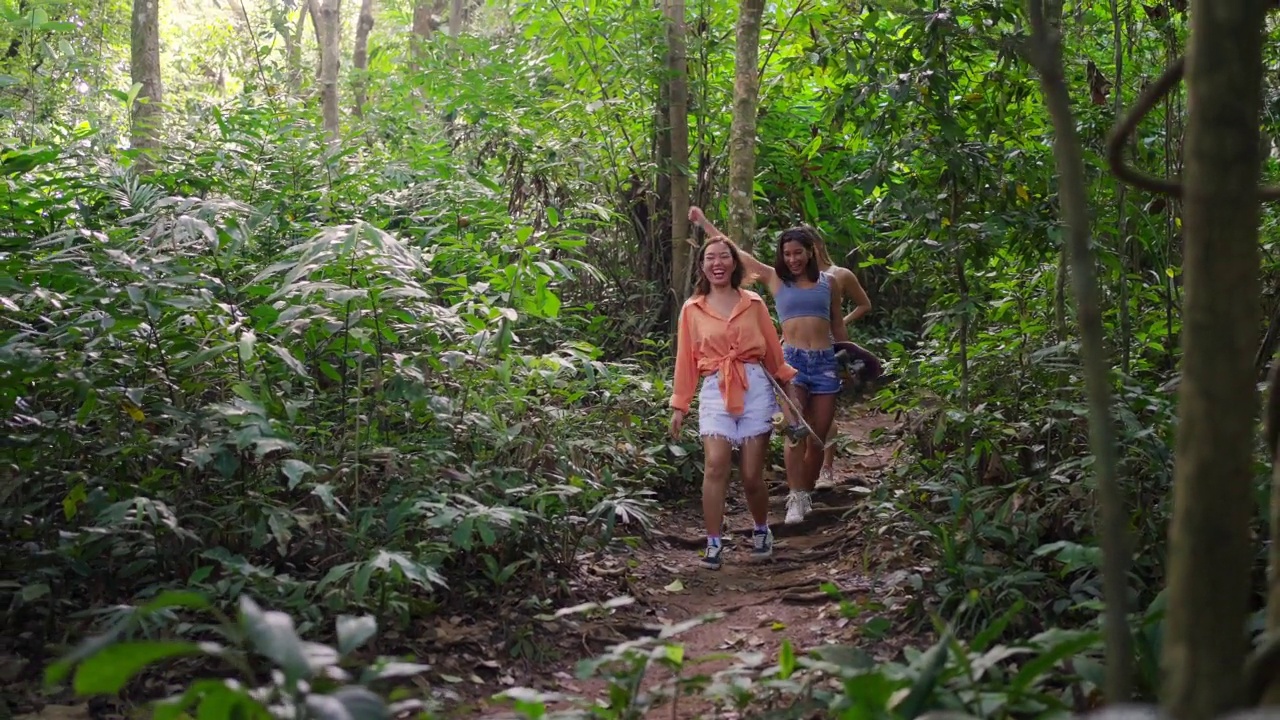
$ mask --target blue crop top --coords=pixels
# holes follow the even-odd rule
[[[780,324],[797,317],[820,317],[829,319],[831,315],[831,293],[830,276],[825,272],[821,272],[815,285],[808,288],[800,288],[790,283],[783,282],[775,294],[775,304]]]

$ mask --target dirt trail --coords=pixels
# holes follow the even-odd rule
[[[929,640],[913,632],[901,607],[916,593],[909,587],[930,573],[914,559],[911,545],[884,533],[883,521],[864,498],[884,479],[900,443],[891,417],[861,408],[848,408],[837,419],[843,446],[836,459],[837,487],[814,492],[814,511],[801,525],[784,526],[786,491],[780,468],[771,469],[771,520],[775,535],[775,558],[763,563],[748,562],[751,520],[735,478],[727,506],[732,539],[727,542],[724,568],[713,572],[699,567],[699,552],[705,545],[698,499],[692,490],[687,502],[656,517],[653,540],[625,553],[583,557],[583,571],[573,582],[581,596],[603,599],[625,595],[635,598],[632,605],[594,616],[571,615],[537,625],[535,642],[557,655],[549,661],[526,665],[510,659],[496,639],[506,624],[503,617],[458,617],[432,620],[421,636],[429,649],[412,657],[435,667],[447,683],[421,683],[420,688],[450,708],[442,717],[511,718],[510,703],[491,700],[494,695],[514,685],[591,700],[604,697],[609,688],[602,678],[577,679],[576,662],[600,656],[612,645],[656,634],[656,629],[712,613],[724,613],[721,619],[689,630],[669,641],[684,647],[685,677],[712,674],[733,664],[734,660],[697,661],[713,654],[753,653],[762,658],[760,668],[775,664],[783,641],[789,639],[798,655],[824,644],[856,645],[880,662],[893,659],[905,644],[921,647]],[[681,719],[735,716],[721,712],[700,696],[684,696],[656,707],[646,717]],[[77,701],[52,705],[18,718],[86,719],[121,704]],[[832,583],[859,612],[853,619],[842,616],[839,605],[819,590],[821,583]],[[669,686],[669,673],[654,666],[645,676],[642,693]],[[6,679],[0,676],[0,716],[4,716]],[[551,710],[569,710],[574,706],[558,702]],[[123,717],[130,713],[122,709],[106,716]],[[872,439],[878,428],[891,431]]]
[[[875,429],[890,429],[894,423],[889,416],[856,408],[844,411],[838,419],[841,435],[851,438],[836,458],[837,487],[814,492],[814,512],[799,526],[782,525],[787,492],[779,477],[771,487],[771,519],[776,537],[773,562],[748,562],[750,518],[735,479],[727,511],[734,538],[727,544],[723,568],[714,572],[698,566],[698,551],[705,544],[700,512],[692,507],[675,510],[658,519],[656,527],[664,529],[651,546],[638,548],[623,584],[638,602],[604,621],[566,620],[557,632],[577,631],[582,637],[581,657],[593,657],[611,644],[642,637],[647,626],[676,623],[708,613],[725,613],[722,619],[685,632],[671,641],[682,645],[688,674],[711,674],[732,664],[728,659],[698,664],[695,659],[715,653],[762,652],[765,668],[776,661],[782,642],[789,639],[798,654],[822,644],[857,644],[880,661],[891,659],[905,645],[919,640],[899,632],[887,632],[884,620],[878,633],[864,632],[873,617],[883,617],[891,623],[910,592],[901,586],[909,573],[899,567],[887,567],[880,537],[865,532],[867,516],[860,500],[881,480],[899,444],[895,438],[871,439]],[[540,690],[591,698],[602,697],[608,688],[602,679],[577,680],[572,661],[526,682]],[[710,717],[713,707],[701,698],[682,697],[675,712],[668,704],[653,710],[649,717],[678,718]],[[827,581],[839,588],[844,599],[862,608],[856,619],[843,618],[837,604],[818,589]],[[501,703],[481,702],[472,715],[490,718],[512,717]],[[669,679],[666,671],[653,668],[644,681],[646,691]]]

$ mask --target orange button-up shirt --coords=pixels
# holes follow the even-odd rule
[[[789,381],[798,371],[785,363],[779,336],[765,302],[757,293],[743,289],[738,303],[728,318],[723,317],[710,306],[705,295],[696,295],[684,303],[679,319],[673,393],[670,402],[671,408],[687,412],[696,390],[698,379],[720,370],[718,384],[727,412],[739,416],[744,410],[745,392],[748,384],[745,363],[759,363],[782,384]]]

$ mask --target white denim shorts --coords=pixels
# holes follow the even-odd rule
[[[719,389],[719,371],[703,378],[699,396],[699,434],[704,437],[719,437],[729,440],[732,446],[738,447],[746,440],[772,431],[772,417],[779,407],[772,384],[762,364],[745,364],[747,387],[745,392],[743,414],[735,416],[728,413]]]

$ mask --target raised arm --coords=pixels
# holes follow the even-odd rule
[[[763,282],[772,289],[777,278],[775,270],[770,266],[760,261],[748,252],[735,244],[745,270],[744,281],[750,284],[752,278]],[[700,207],[691,206],[689,212],[689,221],[694,225],[701,228],[711,238],[722,237],[728,240],[729,238],[717,229],[706,217]]]
[[[843,297],[847,297],[855,303],[854,309],[843,318],[843,324],[850,324],[867,315],[872,310],[872,305],[868,295],[861,285],[855,273],[846,269],[841,284]]]

